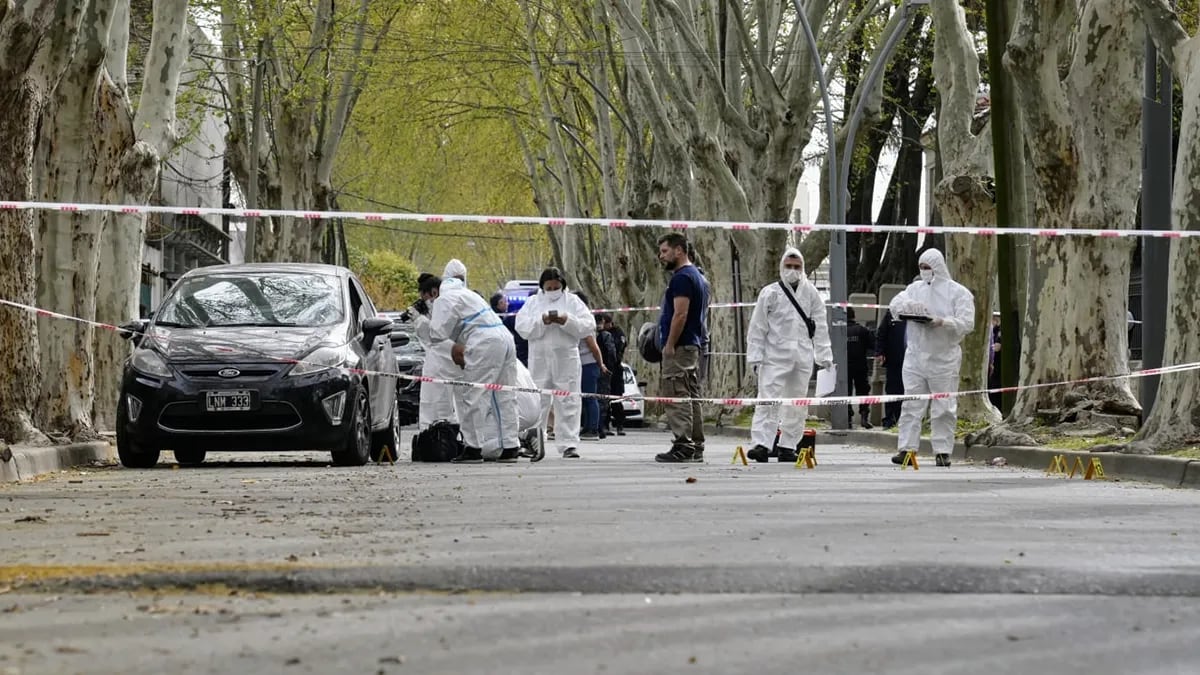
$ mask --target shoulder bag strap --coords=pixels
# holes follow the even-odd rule
[[[804,311],[796,299],[791,288],[781,279],[778,283],[793,306],[799,314],[807,327],[810,339],[815,338],[815,323]]]

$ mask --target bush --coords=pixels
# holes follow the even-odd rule
[[[350,267],[359,277],[368,293],[380,311],[401,310],[411,305],[418,297],[417,268],[411,261],[390,250],[380,249],[365,252],[352,249],[349,253]]]

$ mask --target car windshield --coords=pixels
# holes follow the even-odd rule
[[[155,316],[157,325],[180,327],[289,326],[311,327],[331,325],[343,320],[343,302],[341,290],[337,277],[323,274],[283,272],[198,275],[183,280],[164,301]]]

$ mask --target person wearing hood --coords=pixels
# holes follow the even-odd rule
[[[517,314],[515,330],[529,342],[529,369],[539,388],[572,392],[564,397],[554,396],[543,402],[540,426],[545,428],[552,407],[555,420],[555,440],[562,457],[568,459],[578,458],[582,404],[581,393],[582,368],[579,345],[580,341],[593,334],[596,324],[592,313],[576,295],[567,292],[565,278],[557,268],[544,269],[540,277],[538,293],[529,297]]]
[[[458,262],[460,269],[452,269],[449,263],[445,271],[456,275],[443,280],[432,311],[430,336],[434,342],[452,341],[452,358],[461,369],[459,378],[479,384],[517,385],[517,363],[513,338],[499,318],[480,295],[468,289],[463,280],[467,270]],[[515,392],[508,390],[494,390],[477,387],[454,387],[454,399],[459,415],[464,448],[461,454],[451,461],[458,463],[482,463],[486,457],[504,462],[516,462],[520,451],[518,410]]]
[[[456,278],[465,284],[467,271],[465,265],[459,260],[455,258],[448,261],[444,268],[442,277],[445,279]]]
[[[828,369],[834,362],[823,298],[805,275],[804,259],[798,249],[789,246],[780,260],[780,280],[765,287],[759,293],[750,321],[747,338],[748,349],[747,360],[758,378],[758,398],[777,399],[807,398],[813,365]],[[778,430],[778,462],[795,462],[807,415],[807,407],[776,404],[761,404],[756,406],[751,429],[752,448],[747,457],[766,463]]]
[[[920,278],[892,299],[888,309],[892,315],[906,320],[907,346],[902,374],[905,394],[925,394],[957,391],[962,357],[960,343],[974,328],[974,300],[970,291],[952,279],[942,253],[936,249],[927,249],[919,258]],[[907,400],[902,403],[899,425],[898,452],[891,460],[900,465],[906,453],[918,450],[923,419],[928,406],[930,418],[931,440],[937,466],[950,466],[950,455],[955,441],[957,397],[950,397],[931,400]]]
[[[415,332],[426,353],[421,375],[437,379],[456,379],[461,372],[452,359],[453,343],[445,340],[435,342],[431,335],[432,307],[436,304],[443,281],[435,275],[424,273],[419,277],[419,299],[411,308],[416,311],[413,319]],[[449,385],[425,382],[420,387],[418,418],[418,431],[423,430],[440,420],[458,423],[452,389]]]

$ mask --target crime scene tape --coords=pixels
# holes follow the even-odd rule
[[[602,309],[590,309],[591,314],[611,313],[627,313],[643,311],[660,311],[663,307],[657,305],[653,306],[634,307],[630,306]],[[889,305],[862,303],[838,302],[824,303],[826,307],[855,308],[888,309]],[[753,302],[745,302],[739,303],[731,302],[729,303],[710,303],[707,309],[746,308],[752,308],[757,304]],[[497,313],[501,317],[516,316],[515,312]]]
[[[289,217],[311,220],[338,219],[369,221],[409,221],[432,223],[465,222],[485,224],[567,226],[572,225],[600,226],[616,229],[632,227],[659,227],[677,230],[706,228],[745,231],[760,229],[788,230],[803,233],[819,231],[839,231],[851,233],[965,234],[982,236],[1023,235],[1042,237],[1077,236],[1111,238],[1136,237],[1156,237],[1173,239],[1200,237],[1200,230],[1164,230],[1070,229],[987,227],[874,225],[870,224],[806,224],[733,221],[626,219],[460,214],[432,214],[381,212],[164,206],[28,201],[0,201],[0,210],[43,209],[70,213],[87,212],[107,212],[136,215],[143,214],[220,215],[240,218]]]
[[[920,394],[907,394],[797,398],[746,398],[617,396],[493,383],[482,383],[382,372],[344,366],[339,367],[343,371],[361,375],[370,375],[456,387],[477,388],[493,391],[510,391],[562,398],[575,395],[612,401],[629,400],[671,404],[695,402],[737,407],[756,405],[810,406],[876,404],[901,401],[940,400],[951,398],[1073,385],[1170,374],[1200,369],[1200,361],[1137,371],[1126,374],[1097,376],[1064,381],[988,389]],[[119,333],[133,332],[119,326],[82,318],[0,298],[0,306],[6,306],[46,317],[72,321]],[[244,346],[244,352],[290,365],[302,364],[327,365],[322,363],[313,363],[300,359],[279,358]]]

